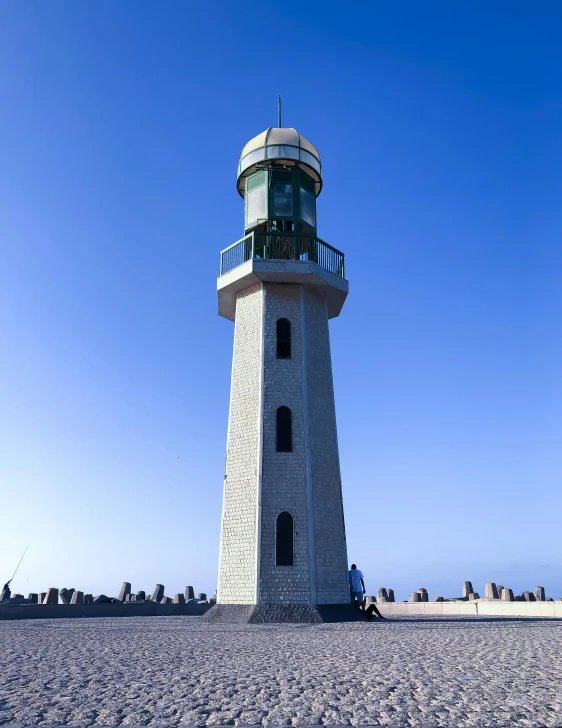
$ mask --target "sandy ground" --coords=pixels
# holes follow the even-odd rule
[[[562,726],[562,620],[516,620],[404,618],[371,623],[277,626],[205,625],[198,617],[150,617],[146,618],[20,621],[0,622],[0,723],[87,726],[149,725],[153,726],[284,725],[488,726]]]

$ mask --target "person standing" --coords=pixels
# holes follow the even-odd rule
[[[380,619],[385,619],[379,611],[375,603],[373,601],[366,610],[365,608],[364,595],[366,592],[362,571],[358,570],[356,564],[352,564],[348,573],[349,575],[349,579],[351,599],[352,604],[369,619],[371,620],[374,612]]]
[[[351,598],[351,603],[360,611],[364,611],[364,595],[366,591],[362,572],[358,570],[356,564],[352,564],[348,573],[349,575],[349,579]]]

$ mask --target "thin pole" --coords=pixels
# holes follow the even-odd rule
[[[15,576],[24,557],[28,549],[28,546],[27,546],[18,564],[10,581],[11,582]]]
[[[279,94],[278,99],[278,128],[281,128],[281,97]]]

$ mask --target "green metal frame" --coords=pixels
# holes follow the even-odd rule
[[[247,192],[244,196],[244,223],[247,234],[265,221],[277,219],[302,224],[316,233],[316,215],[317,217],[315,186],[314,179],[297,166],[284,169],[272,166],[264,170],[260,170],[254,174],[266,172],[265,187],[265,217],[252,222],[250,226],[246,227],[247,221]],[[274,211],[274,185],[276,184],[275,175],[278,172],[290,173],[291,177],[293,211],[292,215],[276,215]],[[301,206],[300,191],[301,187],[306,191],[313,195],[315,203],[314,215],[315,219],[315,224],[312,225],[301,217]],[[251,179],[252,175],[245,182]]]

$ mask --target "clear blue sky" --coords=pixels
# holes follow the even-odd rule
[[[137,591],[163,582],[169,595],[189,584],[207,592],[215,590],[233,326],[217,315],[215,285],[220,251],[243,234],[243,205],[234,188],[239,151],[248,139],[276,122],[276,95],[284,97],[284,125],[294,126],[318,146],[324,163],[324,190],[318,201],[319,236],[345,252],[351,293],[341,316],[331,326],[349,556],[364,572],[369,593],[382,585],[394,587],[399,598],[424,585],[433,595],[454,596],[465,578],[481,590],[489,579],[521,591],[542,583],[552,597],[562,596],[561,511],[562,451],[562,60],[560,3],[496,2],[275,2],[3,1],[0,10],[0,577],[8,578],[26,544],[30,549],[13,587],[24,592],[60,585],[114,594],[124,579]]]

